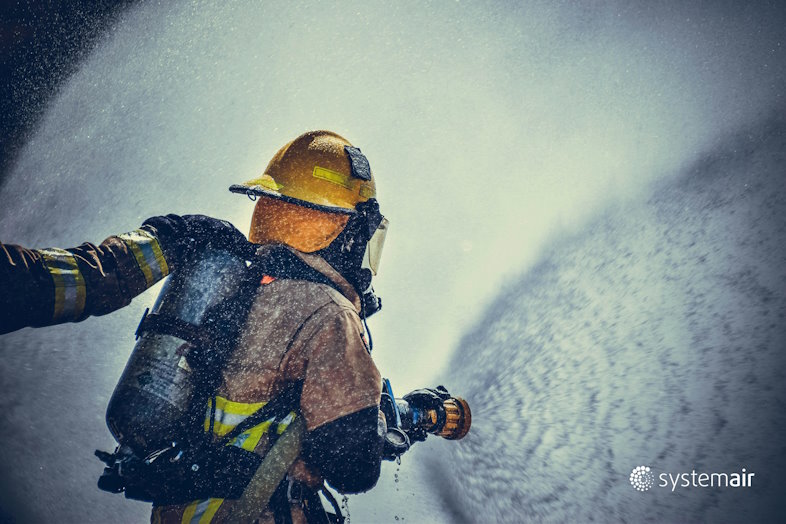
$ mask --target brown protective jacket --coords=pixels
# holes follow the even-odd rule
[[[252,411],[251,407],[270,400],[292,382],[303,381],[299,410],[305,421],[308,432],[342,417],[379,404],[382,385],[381,377],[367,350],[360,318],[360,299],[351,285],[321,257],[291,250],[305,263],[331,280],[335,287],[310,281],[283,279],[265,279],[258,290],[237,348],[223,370],[223,380],[218,392],[219,406],[231,409],[236,413],[217,412],[216,425],[219,434],[225,433]],[[234,502],[230,500],[206,499],[182,505],[153,508],[152,522],[231,522]],[[321,486],[322,478],[300,459],[290,469],[290,477],[313,487]],[[270,446],[267,433],[256,434],[251,429],[247,440],[258,438],[254,446],[242,446],[264,456]],[[294,503],[291,507],[293,523],[305,522],[302,510]],[[274,522],[272,513],[267,508],[260,515],[259,523]]]
[[[265,279],[258,290],[237,349],[226,365],[218,395],[221,402],[216,418],[216,428],[225,434],[241,420],[273,397],[289,382],[303,381],[300,410],[309,432],[342,417],[379,405],[381,378],[366,348],[359,314],[360,299],[351,285],[320,256],[292,251],[303,262],[329,279],[333,286],[303,280]],[[79,321],[92,315],[103,315],[127,305],[137,295],[167,275],[172,267],[158,242],[156,229],[149,225],[129,233],[110,237],[98,246],[88,243],[69,249],[54,248],[37,250],[0,243],[0,334],[31,326],[40,326]],[[153,508],[153,522],[231,522],[232,500],[208,499],[181,505]],[[244,449],[264,455],[270,446],[265,428],[256,427],[241,435]],[[315,488],[323,483],[318,473],[299,460],[290,469],[290,477]],[[292,505],[293,522],[304,522],[303,514],[298,505]],[[270,510],[262,508],[259,522],[274,522]]]

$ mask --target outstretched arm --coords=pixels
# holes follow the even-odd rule
[[[0,333],[6,333],[28,326],[36,327],[82,320],[91,315],[103,315],[127,305],[131,299],[167,275],[170,269],[156,236],[149,229],[141,228],[130,233],[109,237],[98,246],[87,242],[75,248],[28,249],[18,245],[0,244],[0,308],[3,312],[0,322]]]
[[[90,316],[107,314],[127,305],[135,297],[175,270],[190,251],[197,250],[212,242],[219,244],[246,243],[245,237],[229,223],[201,215],[170,216],[149,218],[140,229],[107,238],[99,246],[87,242],[75,248],[29,249],[18,245],[0,244],[0,335],[28,326],[37,327],[69,322],[78,322]]]

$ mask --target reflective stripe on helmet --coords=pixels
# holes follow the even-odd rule
[[[341,186],[351,190],[352,187],[349,176],[342,173],[318,166],[315,165],[312,176]]]
[[[145,278],[148,288],[169,274],[169,269],[160,246],[156,237],[147,231],[138,229],[131,232],[122,234],[118,236],[129,248],[132,252]]]
[[[52,277],[54,285],[54,304],[52,320],[58,322],[78,319],[84,311],[86,294],[85,282],[73,254],[65,250],[57,248],[50,248],[39,251],[49,272]]]

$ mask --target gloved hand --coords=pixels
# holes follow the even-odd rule
[[[210,248],[230,250],[248,258],[252,257],[256,247],[248,241],[244,235],[229,222],[203,215],[185,215],[181,216],[170,214],[165,216],[158,216],[147,219],[143,224],[143,228],[150,230],[155,234],[164,253],[167,262],[176,268],[186,259],[194,254]]]
[[[411,406],[421,411],[432,410],[436,410],[438,414],[444,412],[443,402],[451,397],[449,393],[445,387],[441,385],[434,389],[424,388],[415,390],[402,397]],[[425,441],[428,433],[422,428],[416,427],[407,432],[411,441]]]
[[[441,385],[434,389],[428,388],[423,388],[412,391],[403,397],[410,405],[423,410],[434,409],[438,409],[442,408],[443,401],[452,397],[444,386]]]

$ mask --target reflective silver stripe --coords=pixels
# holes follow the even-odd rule
[[[164,256],[156,237],[147,231],[140,229],[131,232],[122,234],[118,236],[131,250],[146,280],[148,288],[169,274],[169,269]]]
[[[229,413],[217,408],[215,414],[215,422],[219,423],[225,426],[235,427],[248,417],[250,415],[245,415]],[[295,416],[291,413],[287,415],[280,421],[279,425],[285,427],[292,422]],[[256,425],[258,426],[266,422],[271,422],[275,420],[274,416]],[[209,421],[210,408],[207,409],[207,417]]]
[[[153,250],[152,241],[140,242],[138,244],[153,274],[153,278],[157,281],[163,278],[165,275],[162,268],[163,256],[161,258],[157,257]]]
[[[199,524],[201,518],[207,509],[212,499],[205,499],[207,500],[200,501],[197,505],[193,516],[190,521],[191,524]]]
[[[86,290],[84,278],[79,269],[75,258],[71,252],[57,248],[38,250],[53,280],[54,288],[54,295],[52,320],[56,322],[75,320],[81,316],[85,308]]]
[[[215,420],[220,423],[224,425],[233,427],[237,425],[248,417],[248,415],[242,415],[238,414],[228,413],[220,409],[216,409]]]
[[[243,448],[243,446],[250,436],[250,433],[246,432],[242,433],[235,438],[229,445],[231,445],[239,448]]]

